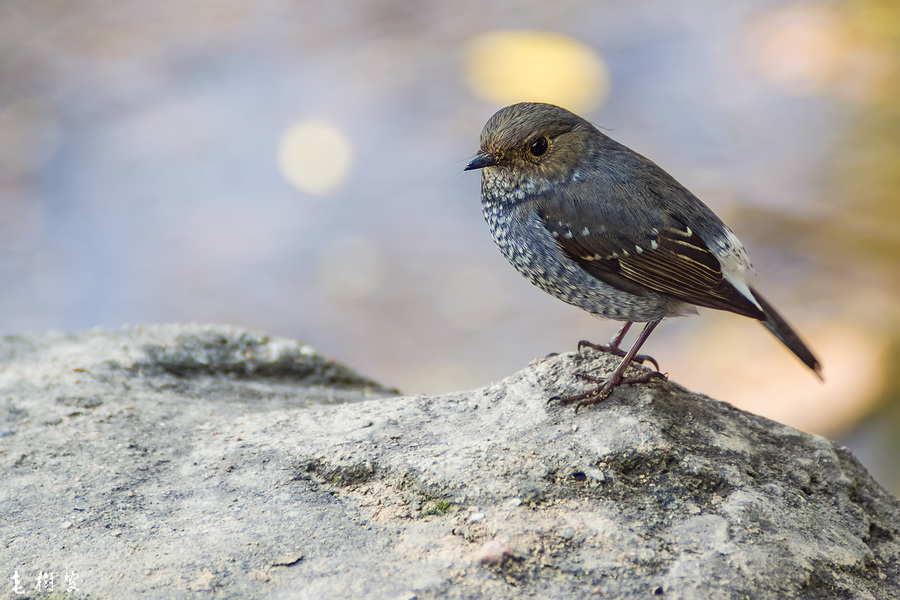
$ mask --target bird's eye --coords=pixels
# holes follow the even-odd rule
[[[546,137],[542,136],[536,140],[532,143],[529,149],[530,154],[535,157],[539,157],[545,154],[549,147],[549,143]]]

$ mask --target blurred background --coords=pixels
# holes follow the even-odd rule
[[[10,334],[181,321],[226,323],[298,339],[407,394],[436,393],[487,385],[552,352],[572,351],[581,338],[605,342],[617,328],[543,294],[514,272],[493,245],[479,208],[479,175],[461,171],[477,149],[480,128],[496,109],[519,100],[545,100],[571,108],[668,170],[716,211],[743,240],[759,272],[754,282],[803,334],[825,364],[823,385],[755,322],[706,310],[697,318],[667,320],[645,346],[675,381],[719,399],[844,443],[896,494],[900,486],[900,385],[895,377],[900,343],[900,102],[900,4],[893,0],[811,2],[686,0],[484,2],[162,0],[151,2],[3,0],[0,11],[0,333]]]

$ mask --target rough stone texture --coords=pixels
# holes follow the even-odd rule
[[[15,572],[32,597],[363,598],[869,598],[900,598],[900,503],[875,482],[848,452],[834,444],[663,382],[620,388],[603,404],[576,412],[546,399],[582,388],[572,369],[611,370],[613,357],[551,356],[488,388],[436,397],[399,397],[298,343],[220,327],[161,326],[123,331],[4,339],[0,349],[0,597],[12,597]],[[54,573],[54,592],[33,590],[39,572]],[[66,593],[65,575],[74,572],[79,591]]]

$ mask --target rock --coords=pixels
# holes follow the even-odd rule
[[[498,540],[490,539],[479,549],[478,558],[482,563],[494,566],[501,564],[506,557],[512,555],[512,551]]]
[[[555,355],[487,388],[439,396],[402,397],[295,342],[222,327],[160,326],[121,331],[5,339],[0,346],[0,560],[4,570],[0,590],[13,597],[16,583],[30,590],[50,572],[57,592],[72,586],[89,597],[328,598],[572,598],[590,596],[617,598],[900,598],[900,502],[876,483],[845,448],[663,382],[619,388],[605,403],[576,412],[546,399],[581,389],[573,369],[610,370],[617,358]]]

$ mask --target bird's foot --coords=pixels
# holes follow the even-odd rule
[[[583,348],[589,348],[601,352],[609,353],[619,357],[625,357],[626,351],[617,346],[610,344],[598,344],[585,340],[578,341],[577,349],[579,354],[583,354]],[[639,354],[634,356],[633,360],[641,363],[648,362],[652,363],[657,372],[659,369],[659,365],[655,358],[648,355]]]
[[[576,413],[579,408],[600,403],[610,395],[615,387],[624,384],[648,383],[654,379],[668,380],[668,375],[657,371],[644,371],[639,374],[626,377],[613,378],[609,379],[597,378],[586,374],[578,373],[577,376],[597,386],[580,393],[561,397],[557,396],[551,397],[550,401],[557,400],[564,405],[576,403]]]

